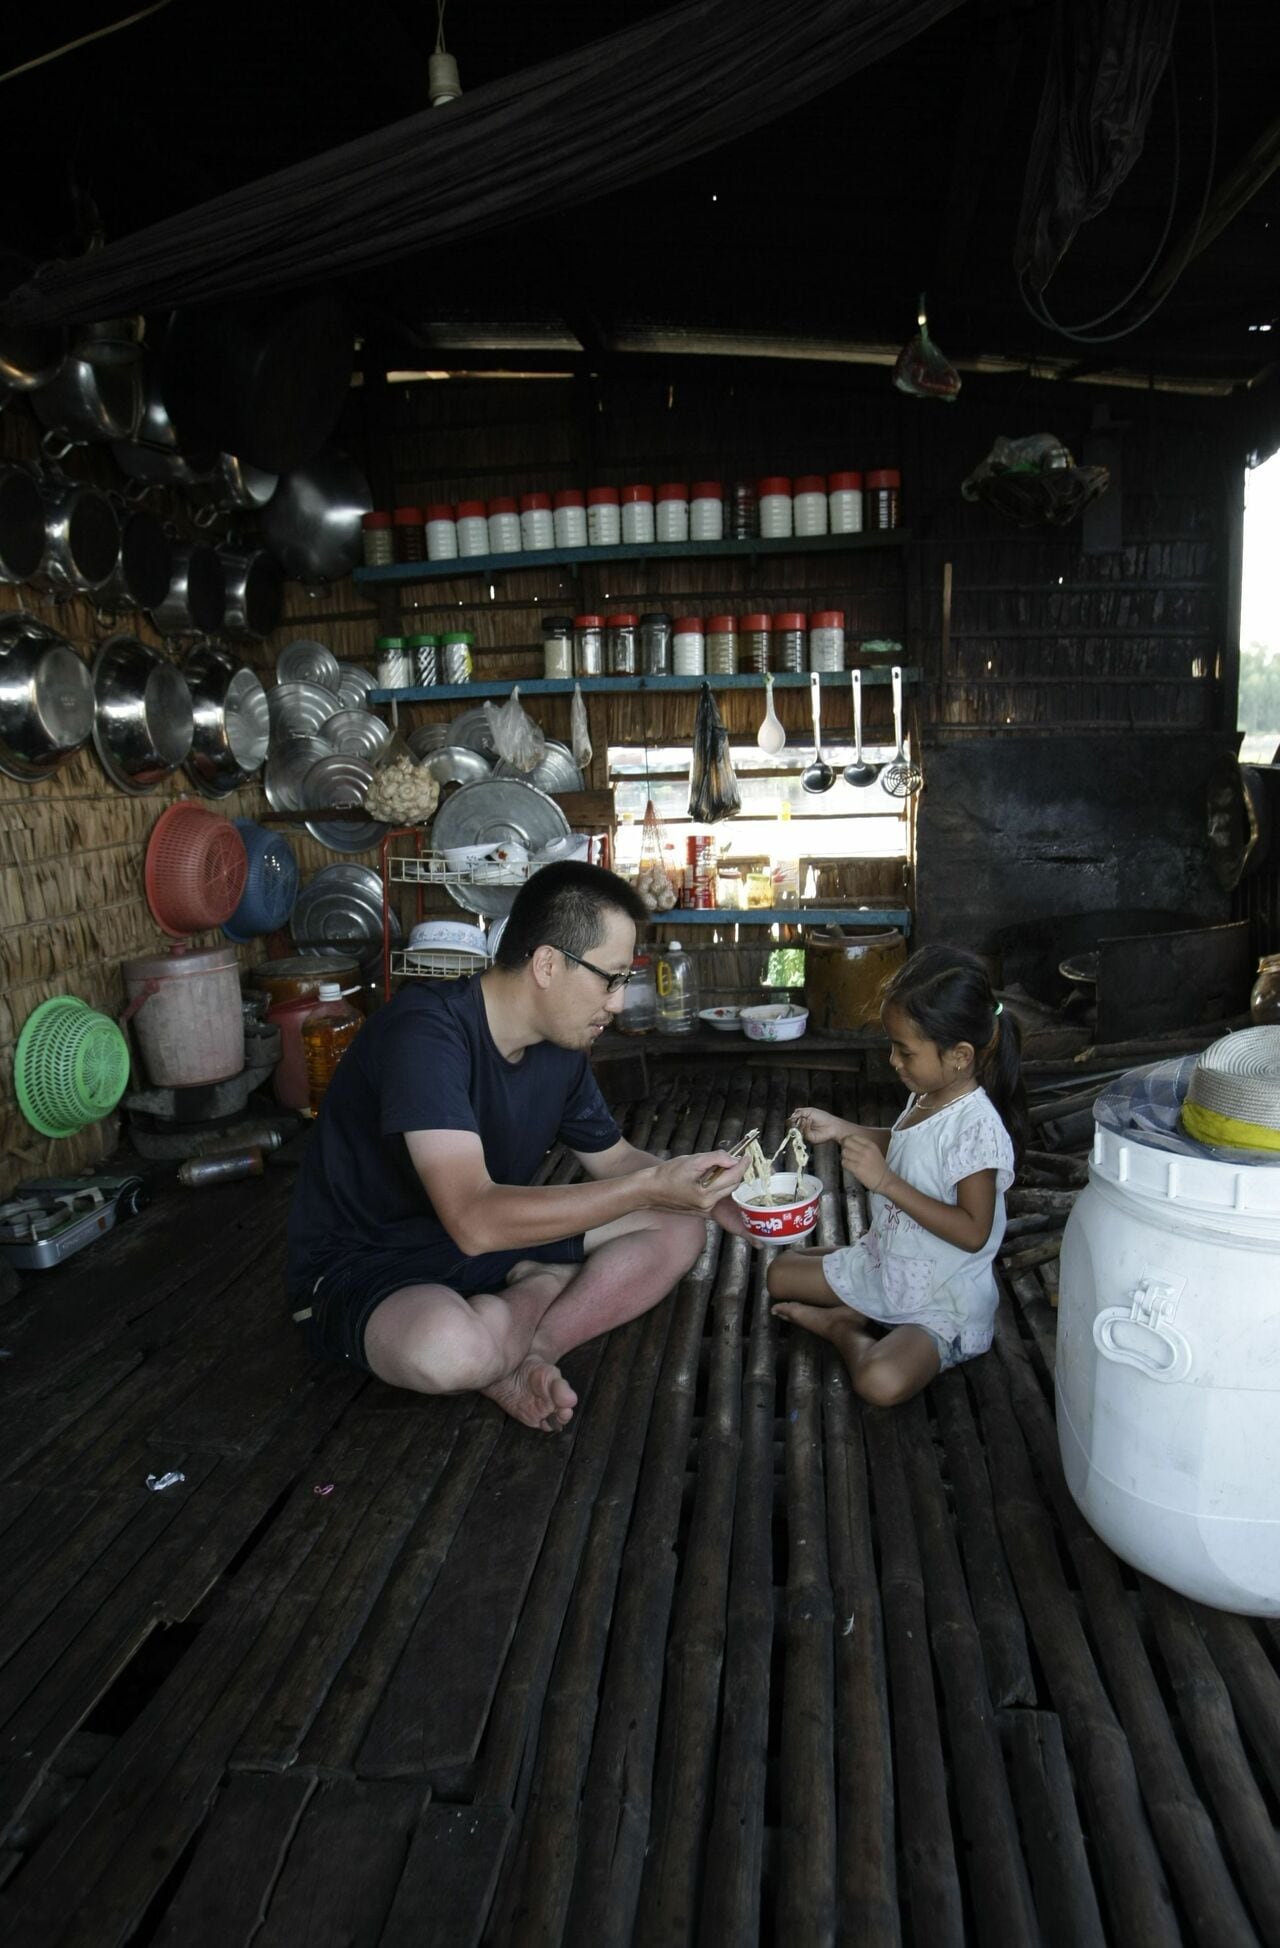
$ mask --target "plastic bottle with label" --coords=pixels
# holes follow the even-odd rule
[[[655,968],[658,1008],[658,1027],[663,1032],[680,1034],[693,1032],[698,1018],[698,1004],[696,966],[691,957],[678,940],[672,939],[657,950]]]
[[[363,1025],[364,1016],[343,998],[341,986],[336,982],[322,982],[317,1004],[304,1018],[300,1031],[307,1077],[309,1114],[316,1116],[337,1066]]]

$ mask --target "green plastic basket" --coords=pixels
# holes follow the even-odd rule
[[[43,1135],[53,1138],[67,1137],[112,1112],[126,1091],[130,1070],[128,1041],[116,1023],[75,997],[56,997],[40,1005],[26,1021],[20,1035],[15,1058],[15,1088],[21,1113]]]

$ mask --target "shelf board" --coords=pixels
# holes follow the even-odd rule
[[[765,678],[753,672],[727,676],[656,676],[510,679],[490,682],[475,680],[462,684],[441,684],[394,689],[371,689],[367,694],[367,703],[401,703],[464,700],[468,698],[508,696],[518,683],[522,696],[571,695],[576,684],[586,696],[597,694],[627,694],[639,691],[687,693],[697,691],[705,680],[712,690],[763,689]],[[864,686],[881,686],[890,684],[892,663],[861,666]],[[772,679],[777,689],[808,688],[809,674],[777,673]],[[849,684],[850,670],[820,674],[823,688]],[[902,666],[905,685],[920,680],[919,666]]]
[[[909,909],[852,905],[818,907],[698,909],[676,908],[650,915],[648,924],[681,929],[689,925],[715,925],[830,924],[894,926],[910,931],[913,915]]]
[[[357,587],[373,588],[408,585],[466,575],[491,575],[496,572],[565,566],[606,566],[621,561],[698,558],[740,559],[814,552],[843,553],[853,551],[901,548],[909,542],[909,530],[903,528],[849,535],[675,543],[621,544],[615,546],[543,550],[456,558],[448,561],[395,563],[383,566],[354,568],[353,579]]]

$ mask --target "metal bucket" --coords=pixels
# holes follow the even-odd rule
[[[245,1059],[238,961],[234,948],[191,951],[179,947],[168,953],[126,961],[122,968],[129,1000],[126,1018],[131,1019],[144,1066],[153,1087],[193,1087],[225,1081],[241,1073]]]

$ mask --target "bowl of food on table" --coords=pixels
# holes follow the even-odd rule
[[[701,1009],[698,1018],[712,1028],[727,1032],[740,1032],[742,1008],[735,1006],[723,1005]]]
[[[764,1042],[778,1042],[799,1039],[805,1034],[809,1017],[808,1010],[789,1003],[750,1006],[741,1010],[742,1026],[749,1039]]]

